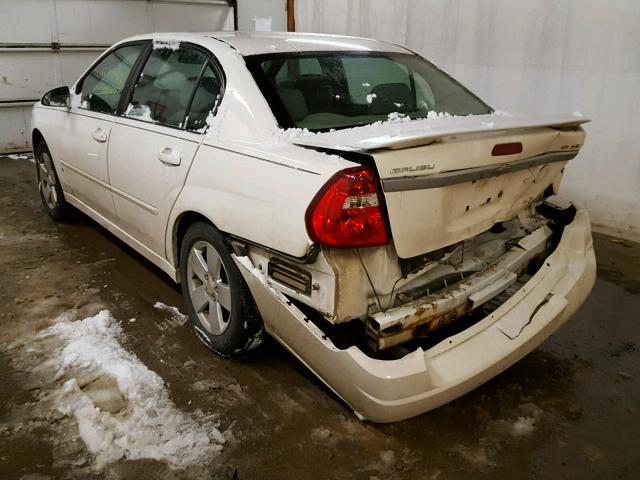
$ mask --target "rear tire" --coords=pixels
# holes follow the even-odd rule
[[[225,357],[241,354],[258,346],[261,342],[263,331],[262,321],[250,292],[237,266],[231,256],[231,250],[223,235],[212,225],[202,222],[197,222],[189,227],[183,238],[180,253],[180,266],[181,288],[186,301],[190,320],[196,335],[208,348]]]
[[[72,219],[75,213],[72,206],[66,202],[52,158],[48,148],[45,142],[41,141],[36,147],[34,151],[38,187],[42,203],[45,209],[51,218],[56,221],[67,221]]]

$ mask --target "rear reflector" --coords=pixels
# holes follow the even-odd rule
[[[523,148],[522,143],[518,142],[511,143],[497,144],[492,148],[492,156],[500,156],[517,154],[522,152]]]

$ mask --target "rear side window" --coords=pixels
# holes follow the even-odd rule
[[[153,49],[134,87],[132,98],[124,114],[127,117],[147,122],[160,124],[178,128],[183,128],[187,111],[203,70],[207,61],[206,55],[198,49],[185,45],[175,48],[175,44]]]
[[[207,125],[207,119],[219,102],[222,85],[222,80],[217,71],[212,68],[211,64],[207,64],[194,95],[186,122],[185,128],[189,130],[200,131],[204,129]]]
[[[101,60],[83,79],[81,93],[81,108],[102,113],[115,114],[123,91],[128,78],[135,63],[145,46],[140,44],[125,46],[117,49]]]

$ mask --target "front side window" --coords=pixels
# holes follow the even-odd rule
[[[353,127],[387,119],[391,115],[404,115],[413,119],[426,117],[431,113],[447,113],[453,115],[487,114],[492,111],[489,107],[453,79],[419,56],[411,54],[368,52],[312,52],[301,54],[274,54],[250,56],[246,57],[247,64],[282,127],[297,127],[317,131]]]
[[[207,57],[201,50],[184,45],[180,46],[161,44],[153,49],[135,85],[130,103],[126,109],[124,116],[147,122],[155,123],[178,128],[183,128],[188,109],[193,95],[207,61]]]
[[[145,47],[142,43],[120,47],[105,57],[84,77],[81,87],[81,108],[102,113],[115,114],[124,88],[130,73],[138,57]]]

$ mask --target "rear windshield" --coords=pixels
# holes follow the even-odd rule
[[[373,52],[307,52],[245,56],[246,63],[270,105],[281,127],[286,128],[297,127],[317,131],[345,128],[369,124],[392,117],[405,116],[415,119],[427,117],[431,112],[455,115],[488,114],[492,112],[491,108],[441,70],[417,55]]]

